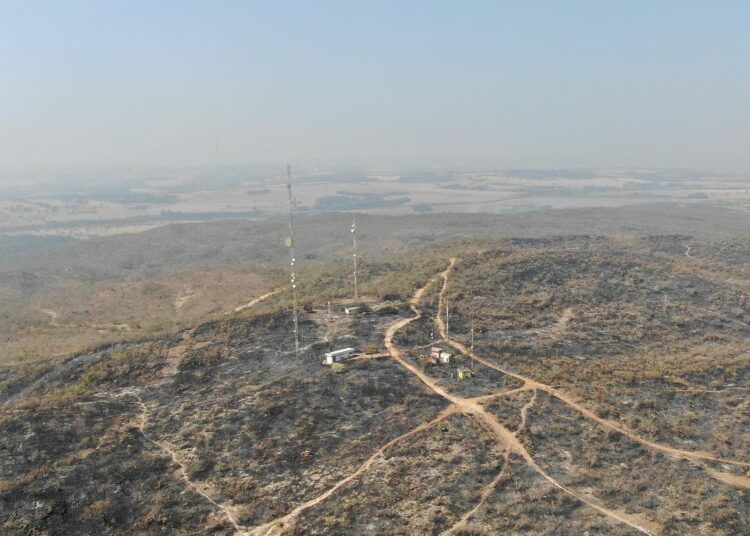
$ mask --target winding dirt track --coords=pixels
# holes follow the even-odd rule
[[[492,481],[485,486],[480,494],[480,498],[476,505],[469,510],[451,527],[441,533],[441,536],[449,536],[456,533],[460,530],[466,529],[469,521],[486,502],[504,476],[508,468],[509,464],[510,450],[506,448],[503,454],[504,458],[504,462],[501,470]],[[524,430],[526,426],[526,417],[528,410],[532,407],[536,400],[537,391],[534,390],[532,398],[521,410],[521,422],[517,430],[512,433],[516,436]],[[524,387],[510,391],[506,391],[500,394],[507,395],[522,391]]]
[[[260,296],[241,306],[235,308],[232,312],[240,312],[252,307],[268,298],[273,296],[279,293],[283,289],[277,289]]]
[[[432,390],[455,405],[464,413],[472,416],[485,425],[506,452],[519,455],[530,467],[551,484],[558,489],[600,512],[615,521],[623,523],[645,534],[652,535],[659,533],[660,528],[638,516],[632,515],[620,510],[609,508],[601,504],[599,500],[588,494],[574,490],[562,484],[546,473],[534,460],[513,432],[506,428],[477,402],[450,394],[436,384],[424,373],[403,359],[403,354],[393,341],[395,334],[404,327],[422,316],[418,307],[419,303],[430,286],[439,279],[443,278],[443,287],[440,294],[440,303],[444,305],[444,295],[449,275],[456,263],[456,259],[451,259],[449,266],[415,293],[409,303],[416,316],[397,322],[390,326],[385,335],[385,345],[391,354],[392,358],[413,374]],[[441,333],[444,334],[444,324],[440,324]]]
[[[517,437],[526,425],[527,413],[534,403],[538,391],[543,391],[560,400],[587,418],[640,444],[678,459],[685,459],[702,468],[713,478],[737,487],[750,488],[750,479],[711,468],[704,462],[716,462],[750,468],[750,463],[719,458],[708,452],[680,450],[653,442],[638,435],[620,424],[601,417],[579,404],[568,395],[552,387],[507,370],[473,353],[463,344],[447,336],[442,315],[450,275],[458,260],[452,258],[448,267],[415,292],[409,303],[415,315],[392,324],[385,333],[385,345],[390,357],[414,375],[431,390],[451,403],[440,415],[389,441],[378,449],[353,472],[319,495],[297,506],[285,515],[256,527],[241,526],[231,507],[216,501],[189,479],[184,464],[180,461],[176,451],[168,444],[151,438],[145,431],[148,423],[148,408],[135,392],[143,411],[138,427],[146,439],[168,454],[177,466],[187,486],[215,506],[227,519],[238,535],[253,536],[268,536],[279,534],[292,525],[302,512],[324,501],[345,485],[365,472],[382,457],[389,448],[426,430],[453,414],[464,414],[475,420],[478,424],[494,437],[503,452],[504,461],[502,469],[494,479],[483,488],[478,503],[463,515],[458,522],[443,533],[447,536],[466,526],[471,518],[487,500],[505,474],[510,456],[514,453],[545,480],[558,489],[603,514],[615,522],[623,523],[644,534],[655,536],[661,531],[660,527],[642,517],[603,505],[600,500],[586,493],[567,487],[546,473],[535,461]],[[437,384],[423,372],[405,360],[402,352],[393,341],[397,332],[422,316],[419,306],[428,289],[442,278],[436,322],[439,334],[454,348],[481,364],[523,382],[522,387],[480,397],[465,398],[451,394]],[[511,432],[481,406],[480,401],[528,390],[534,391],[533,398],[521,409],[521,424],[516,432]],[[276,293],[276,291],[255,299],[250,306]]]
[[[750,468],[750,463],[736,460],[725,459],[704,451],[689,451],[666,446],[647,439],[637,434],[619,423],[600,417],[574,400],[567,394],[550,386],[505,369],[479,356],[460,342],[447,336],[442,315],[445,303],[445,296],[450,275],[458,260],[452,257],[449,267],[441,275],[443,283],[439,298],[438,313],[435,320],[439,333],[448,344],[477,362],[487,367],[522,381],[529,388],[543,391],[565,403],[585,417],[601,425],[607,429],[621,434],[634,441],[652,450],[657,451],[678,459],[685,459],[696,462],[710,461],[739,467]],[[705,468],[711,477],[734,486],[750,489],[750,478],[745,477],[706,468],[704,464],[699,465]]]
[[[512,389],[475,397],[466,399],[468,400],[479,403],[497,398],[509,396],[515,394],[527,391],[534,389],[524,384],[520,387]]]
[[[210,503],[220,511],[238,534],[244,533],[244,528],[237,520],[236,515],[229,506],[219,503],[212,498],[202,489],[189,478],[185,465],[179,458],[177,452],[167,443],[153,439],[146,429],[148,425],[148,408],[140,396],[137,391],[132,391],[127,394],[132,394],[137,400],[142,409],[137,426],[142,436],[148,441],[169,455],[174,463],[179,467],[179,471],[183,480],[190,489]]]
[[[469,510],[452,526],[441,533],[441,536],[448,536],[466,528],[470,520],[483,505],[493,492],[505,474],[508,468],[510,451],[506,449],[504,453],[504,462],[501,470],[492,481],[483,488],[478,502]]]
[[[299,505],[287,514],[260,526],[256,527],[245,533],[249,536],[270,536],[274,534],[280,534],[283,530],[293,523],[300,513],[318,504],[326,499],[340,488],[366,471],[390,448],[402,441],[429,429],[451,415],[458,413],[456,406],[450,406],[435,418],[414,428],[408,432],[388,442],[381,447],[355,471],[318,496]]]
[[[575,491],[556,481],[539,467],[517,438],[515,434],[503,426],[479,404],[478,399],[466,399],[449,393],[435,383],[421,371],[403,359],[403,354],[393,341],[395,334],[405,326],[422,317],[418,306],[430,286],[442,278],[447,282],[447,276],[456,261],[452,261],[448,268],[430,280],[413,294],[410,304],[414,313],[413,317],[400,320],[391,325],[385,333],[385,345],[392,358],[415,376],[434,392],[452,404],[437,417],[390,441],[379,449],[355,471],[318,496],[297,506],[286,515],[240,533],[250,536],[270,536],[282,533],[304,511],[322,502],[347,483],[356,478],[369,469],[377,459],[381,457],[386,450],[395,444],[427,429],[451,414],[458,413],[465,414],[473,418],[494,437],[503,450],[505,461],[502,471],[482,491],[479,503],[462,517],[460,521],[453,527],[454,530],[466,524],[471,516],[478,510],[502,477],[510,455],[514,453],[518,455],[540,475],[552,485],[617,522],[623,523],[647,535],[658,535],[659,528],[645,520],[633,515],[601,505],[597,499],[587,494]]]
[[[528,411],[532,408],[536,401],[538,391],[533,389],[533,394],[531,398],[528,403],[524,405],[520,412],[521,416],[521,422],[519,428],[514,433],[517,437],[519,433],[525,429],[527,420]]]

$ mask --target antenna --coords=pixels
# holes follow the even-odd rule
[[[287,244],[290,250],[291,266],[291,273],[290,280],[293,304],[293,330],[295,346],[295,355],[299,358],[299,335],[298,312],[296,274],[296,263],[294,239],[293,224],[294,199],[292,192],[291,165],[287,164],[287,187],[289,206],[288,214],[289,236],[287,240]]]
[[[471,361],[472,371],[474,368],[474,358],[473,360],[474,352],[474,322],[472,318],[471,331],[471,341],[470,345],[471,357],[472,357]]]
[[[358,291],[357,268],[358,262],[357,251],[356,228],[356,216],[354,212],[352,215],[352,223],[351,230],[353,242],[353,262],[354,298],[355,304],[358,303]]]

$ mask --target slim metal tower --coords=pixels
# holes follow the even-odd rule
[[[358,303],[358,281],[357,277],[358,255],[357,249],[356,228],[356,216],[353,212],[352,217],[352,223],[351,230],[353,242],[353,270],[354,292],[354,298],[355,304]]]
[[[472,356],[474,355],[474,323],[472,318],[471,332],[471,336],[470,349]],[[474,368],[474,362],[475,364],[474,358],[470,360],[472,371]]]
[[[290,250],[291,266],[291,275],[290,280],[293,304],[293,330],[295,346],[295,354],[299,357],[299,335],[298,312],[297,294],[296,271],[296,263],[295,248],[293,226],[294,199],[292,192],[291,169],[291,165],[287,164],[287,186],[289,206],[288,214],[289,236],[287,240],[287,244]]]

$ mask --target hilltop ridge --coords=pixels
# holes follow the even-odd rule
[[[445,249],[398,269],[405,288],[392,291],[390,306],[356,317],[335,308],[331,318],[320,296],[337,296],[336,280],[325,277],[307,288],[310,304],[301,314],[303,354],[294,356],[290,314],[282,303],[184,329],[169,337],[105,347],[76,357],[4,369],[0,379],[5,406],[0,417],[2,464],[0,496],[5,514],[0,524],[8,535],[48,531],[113,533],[194,532],[221,534],[493,534],[503,530],[556,535],[562,528],[595,534],[742,534],[750,497],[750,424],[743,409],[750,386],[750,361],[744,351],[750,328],[746,300],[750,258],[741,241],[703,242],[680,235],[638,238],[577,236],[449,245],[455,259],[449,265]],[[379,349],[380,354],[345,361],[340,369],[320,365],[324,350],[344,346]],[[387,274],[388,261],[363,272],[363,289],[372,294]],[[450,365],[436,365],[424,357],[434,344],[452,352]],[[455,372],[462,367],[472,371],[471,378],[459,381]],[[451,303],[450,335],[444,321],[447,300]],[[733,251],[731,266],[721,262],[724,251]]]

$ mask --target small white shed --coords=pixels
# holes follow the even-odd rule
[[[449,352],[445,351],[439,347],[431,347],[430,357],[434,363],[439,364],[449,364],[452,356]]]
[[[354,352],[354,348],[345,348],[326,353],[324,361],[322,363],[326,365],[331,365],[333,364],[349,358]]]

